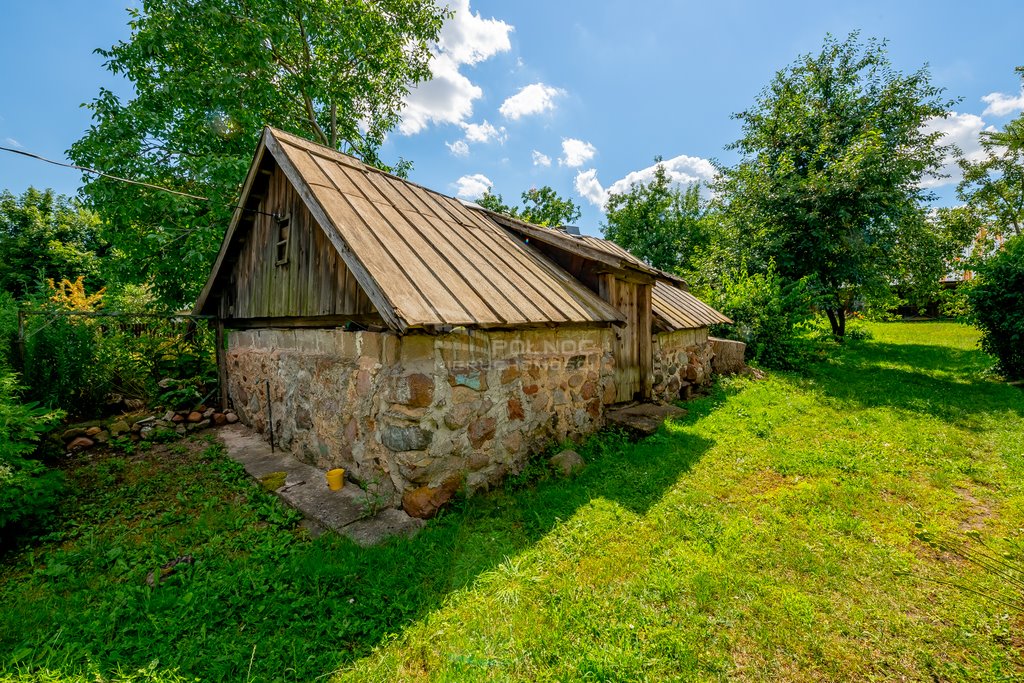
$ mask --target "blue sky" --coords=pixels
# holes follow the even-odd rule
[[[977,133],[988,126],[1000,126],[1024,109],[1021,81],[1012,68],[1024,64],[1024,4],[1013,0],[974,3],[906,0],[842,2],[755,1],[681,2],[567,2],[453,0],[456,16],[445,28],[434,65],[435,80],[411,95],[402,129],[390,135],[382,154],[389,161],[402,156],[415,162],[412,179],[437,190],[470,198],[486,185],[514,201],[523,189],[547,184],[583,205],[582,229],[596,234],[604,217],[600,206],[607,192],[649,176],[654,156],[661,155],[680,184],[709,176],[711,158],[731,163],[735,157],[722,148],[740,134],[732,113],[746,108],[774,73],[801,54],[817,50],[827,32],[843,37],[852,30],[889,40],[891,59],[905,72],[929,63],[934,82],[961,99],[950,119],[936,124],[969,154],[977,152]],[[79,107],[105,87],[127,96],[131,88],[105,71],[94,49],[128,38],[126,0],[40,0],[33,3],[6,1],[0,11],[4,31],[0,59],[0,143],[59,159],[89,125],[88,111]],[[0,187],[19,192],[31,184],[73,194],[80,185],[78,173],[0,153]],[[934,183],[943,203],[953,203],[952,180]]]

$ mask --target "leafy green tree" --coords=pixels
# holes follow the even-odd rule
[[[561,197],[550,185],[539,188],[532,188],[521,193],[522,207],[506,206],[502,195],[487,191],[475,202],[483,208],[541,226],[552,226],[571,225],[581,217],[581,208],[570,199]]]
[[[475,203],[484,208],[491,211],[514,217],[518,216],[518,210],[505,204],[502,195],[498,194],[493,194],[489,189],[479,198],[475,200]]]
[[[75,278],[82,275],[93,289],[99,284],[99,259],[97,253],[104,249],[99,234],[99,217],[76,201],[65,196],[56,194],[52,189],[40,190],[31,187],[18,197],[7,190],[0,194],[0,288],[21,299],[44,288],[46,279]]]
[[[1017,236],[1008,240],[1002,248],[978,266],[975,279],[970,282],[967,291],[973,321],[982,331],[982,348],[998,358],[998,368],[1010,379],[1024,378],[1024,236]]]
[[[949,148],[940,145],[940,134],[923,126],[932,117],[944,117],[953,102],[942,99],[942,89],[932,85],[926,67],[907,75],[892,68],[884,43],[872,40],[862,45],[856,32],[843,41],[828,36],[819,55],[804,55],[778,73],[749,109],[734,116],[742,122],[743,136],[730,147],[741,152],[742,160],[733,168],[722,168],[717,188],[752,266],[762,269],[773,259],[780,275],[792,282],[805,278],[820,307],[827,312],[834,335],[844,335],[846,314],[855,302],[884,295],[908,278],[917,286],[932,275],[919,270],[941,268],[961,246],[948,243],[923,207],[934,195],[922,187],[922,181],[938,172]]]
[[[653,266],[668,271],[690,271],[692,264],[692,256],[709,242],[709,232],[707,208],[700,195],[700,186],[695,184],[684,190],[674,187],[658,157],[654,178],[648,183],[635,183],[626,192],[610,194],[606,206],[605,236]]]
[[[984,157],[976,162],[962,157],[960,164],[964,177],[958,186],[958,195],[969,206],[979,225],[995,235],[1005,237],[1024,234],[1024,114],[1009,123],[1002,131],[983,131],[980,140]],[[1024,67],[1018,69],[1024,78]]]
[[[431,49],[448,11],[429,0],[246,0],[143,0],[140,7],[130,9],[132,36],[107,50],[98,50],[112,73],[125,77],[133,85],[133,96],[125,102],[104,88],[90,105],[95,123],[69,151],[75,162],[115,174],[210,198],[202,201],[88,176],[83,194],[103,213],[108,240],[114,246],[121,277],[127,282],[151,280],[157,295],[170,307],[190,302],[202,285],[227,224],[261,129],[273,125],[380,165],[377,151],[386,133],[400,121],[403,98],[411,85],[429,78]]]
[[[554,227],[573,224],[581,217],[581,209],[570,199],[560,197],[550,186],[544,186],[540,188],[532,188],[522,193],[522,208],[519,213],[519,217],[526,221],[537,225]]]

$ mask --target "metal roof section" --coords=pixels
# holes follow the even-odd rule
[[[719,324],[726,324],[734,322],[690,293],[670,283],[660,280],[655,282],[652,291],[652,312],[668,329],[675,330],[699,328]]]

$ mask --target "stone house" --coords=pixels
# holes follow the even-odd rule
[[[712,355],[708,326],[731,321],[690,295],[683,280],[653,268],[608,241],[516,221],[394,177],[325,147],[268,127],[262,137],[217,260],[196,305],[196,313],[216,315],[228,342],[219,346],[222,382],[241,420],[306,461],[324,468],[344,467],[355,481],[373,486],[395,506],[412,492],[461,486],[470,491],[496,483],[550,443],[580,438],[602,427],[607,406],[631,400],[678,400],[691,386],[709,381]]]

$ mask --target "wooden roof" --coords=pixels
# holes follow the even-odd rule
[[[530,238],[588,259],[598,261],[619,270],[632,270],[654,277],[671,281],[687,287],[685,280],[675,275],[650,266],[614,242],[597,237],[586,235],[571,235],[562,229],[535,225],[521,220],[486,210],[473,204],[474,210],[488,216],[494,221],[524,237]]]
[[[454,326],[503,327],[573,323],[622,323],[622,314],[536,250],[515,238],[490,218],[452,198],[375,169],[341,153],[275,129],[266,128],[242,195],[244,205],[254,172],[266,152],[272,155],[388,325],[399,332],[418,327]],[[205,307],[238,224],[241,211],[236,211],[215,266],[195,308],[200,311]]]
[[[652,291],[652,311],[667,330],[691,329],[726,323],[732,323],[733,321],[709,306],[687,291],[663,280],[655,281]]]

